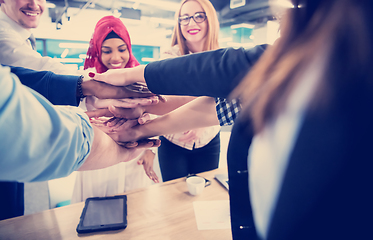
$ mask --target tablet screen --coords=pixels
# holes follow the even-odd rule
[[[127,221],[126,217],[127,213],[126,195],[122,196],[109,197],[95,198],[88,198],[85,203],[85,206],[82,212],[79,223],[77,227],[77,233],[85,233],[97,231],[111,230],[122,229],[127,227]]]
[[[85,216],[83,222],[83,226],[93,226],[107,224],[117,224],[123,222],[123,215],[124,199],[120,199],[109,199],[98,201],[89,201]]]

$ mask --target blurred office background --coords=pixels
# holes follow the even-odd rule
[[[170,46],[171,35],[175,23],[174,14],[181,0],[47,0],[47,8],[42,17],[39,27],[33,31],[37,41],[37,49],[40,54],[54,58],[63,63],[69,65],[73,69],[82,69],[88,45],[96,23],[102,16],[113,15],[122,19],[130,34],[132,42],[133,53],[141,64],[146,64],[159,58],[161,52]],[[249,48],[259,44],[267,43],[271,44],[279,37],[278,22],[275,18],[268,0],[210,0],[218,14],[220,25],[219,43],[221,47],[240,47]],[[26,200],[25,214],[28,214],[68,204],[71,196],[76,175],[72,175],[65,178],[42,183],[26,183],[25,202]],[[222,129],[222,146],[220,167],[226,167],[226,150],[230,134],[230,127]],[[289,4],[287,0],[278,0],[278,6],[285,6]],[[155,169],[160,177],[158,164],[155,160]]]

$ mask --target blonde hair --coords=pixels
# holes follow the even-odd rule
[[[171,40],[171,46],[178,45],[181,53],[183,55],[189,54],[189,50],[186,44],[186,41],[181,32],[180,25],[178,19],[180,16],[181,9],[184,4],[189,1],[194,1],[199,3],[202,7],[206,14],[207,18],[206,20],[208,24],[207,23],[208,28],[205,42],[203,47],[203,51],[219,49],[218,39],[219,29],[219,23],[218,19],[217,14],[214,7],[209,0],[183,0],[180,4],[179,10],[175,12],[175,16],[176,24],[174,28]]]

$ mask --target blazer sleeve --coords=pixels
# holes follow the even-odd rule
[[[11,72],[18,76],[22,84],[26,85],[39,93],[49,100],[52,104],[57,105],[66,105],[79,106],[79,100],[76,93],[79,76],[67,75],[57,75],[52,72],[48,71],[37,71],[21,67],[11,67]]]
[[[146,66],[144,75],[147,84],[149,88],[153,93],[167,95],[179,95],[202,96],[219,97],[226,98],[253,66],[265,50],[268,45],[259,45],[251,49],[245,49],[241,48],[237,49],[229,48],[186,55],[179,57],[150,63]]]

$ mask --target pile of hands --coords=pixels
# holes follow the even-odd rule
[[[160,146],[160,140],[156,138],[141,138],[137,128],[141,125],[145,124],[151,121],[151,117],[146,111],[145,106],[154,105],[160,102],[165,102],[167,99],[162,96],[151,93],[145,84],[141,83],[135,83],[127,85],[121,80],[120,84],[114,79],[121,78],[121,73],[117,71],[110,71],[100,74],[89,73],[82,85],[83,89],[83,93],[87,96],[85,100],[87,109],[86,113],[90,119],[91,123],[111,137],[120,146],[128,149],[141,148],[146,149],[139,158],[137,163],[143,166],[148,177],[155,182],[159,182],[158,176],[153,172],[153,162],[155,154],[148,148]]]

